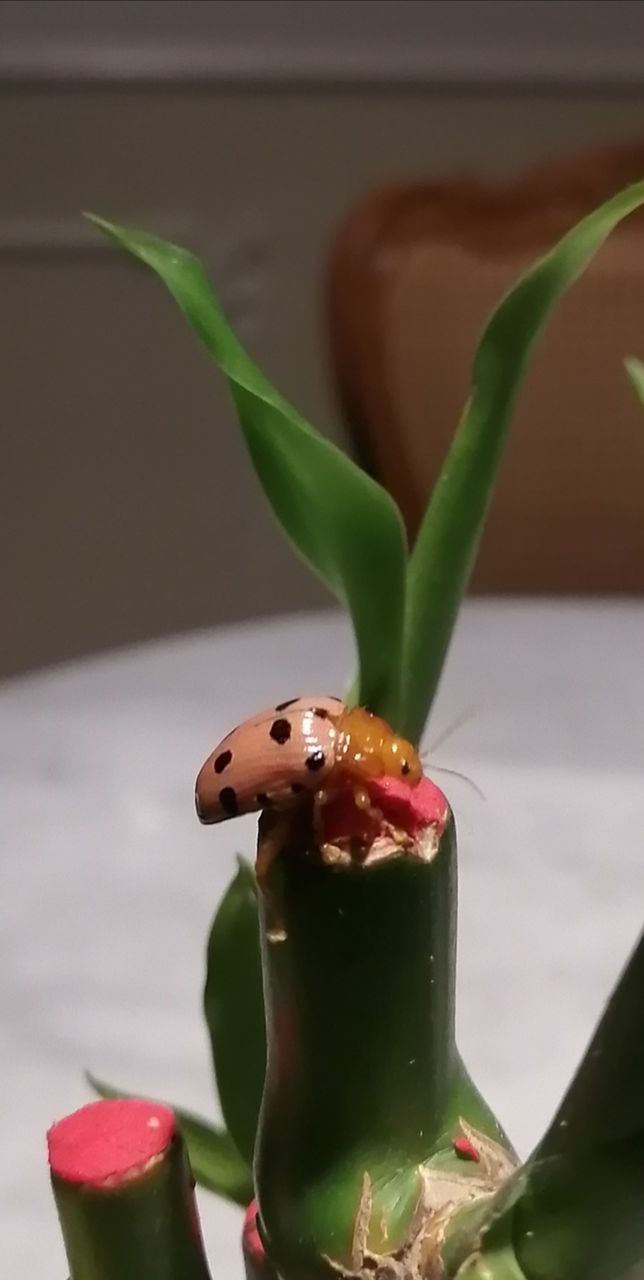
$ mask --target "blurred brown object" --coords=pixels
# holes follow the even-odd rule
[[[328,284],[332,357],[343,408],[364,461],[397,498],[412,537],[469,392],[471,364],[479,333],[492,308],[524,268],[547,249],[579,218],[623,187],[644,177],[644,141],[544,163],[510,183],[493,183],[468,179],[394,186],[369,193],[349,213],[333,244]],[[644,590],[644,416],[626,376],[622,361],[630,353],[644,358],[644,215],[637,213],[621,225],[559,307],[537,349],[522,392],[473,581],[475,591],[517,593],[638,593]]]

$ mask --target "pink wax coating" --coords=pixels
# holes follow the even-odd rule
[[[87,1105],[54,1124],[47,1134],[51,1170],[54,1175],[69,1182],[97,1186],[107,1183],[112,1186],[145,1169],[151,1160],[163,1154],[177,1132],[175,1116],[167,1107],[141,1100],[102,1100]]]

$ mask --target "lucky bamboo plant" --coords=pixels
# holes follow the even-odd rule
[[[314,701],[310,707],[275,708],[259,722],[280,742],[288,739],[300,712],[333,724],[322,792],[296,786],[289,802],[271,806],[264,787],[248,807],[260,808],[258,877],[244,860],[216,913],[208,944],[204,1002],[225,1129],[177,1111],[180,1137],[163,1107],[134,1101],[94,1080],[103,1098],[55,1127],[51,1135],[52,1174],[73,1280],[185,1280],[208,1275],[180,1142],[182,1138],[197,1182],[247,1208],[242,1245],[250,1279],[312,1280],[371,1276],[383,1280],[634,1280],[644,1274],[644,942],[634,953],[550,1128],[523,1165],[467,1074],[454,1041],[456,829],[448,804],[428,778],[411,784],[388,769],[346,772],[338,754],[345,721]],[[407,547],[401,515],[385,490],[304,420],[257,369],[230,330],[197,260],[183,249],[94,217],[94,223],[159,276],[226,377],[254,467],[275,515],[294,547],[349,610],[356,636],[357,672],[345,701],[383,717],[382,742],[405,740],[410,757],[421,740],[480,538],[522,379],[535,344],[556,304],[622,218],[644,203],[644,182],[620,193],[577,225],[518,281],[493,312],[474,357],[471,392],[413,548]],[[231,755],[230,742],[205,765],[202,819],[233,816],[240,796],[225,808],[220,782]],[[160,1138],[153,1149],[139,1140],[140,1107]],[[632,359],[628,371],[644,401],[644,370]],[[119,1152],[119,1159],[92,1160],[97,1142]],[[297,758],[290,755],[279,785],[286,786]]]

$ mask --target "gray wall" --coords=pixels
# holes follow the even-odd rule
[[[220,382],[159,285],[108,250],[79,216],[86,207],[188,244],[204,258],[235,326],[274,381],[329,434],[341,440],[326,364],[320,293],[329,236],[352,200],[372,183],[466,170],[506,174],[553,150],[644,134],[644,5],[616,3],[388,3],[139,3],[22,3],[0,3],[0,336],[2,356],[1,562],[4,605],[0,644],[0,671],[8,672],[168,631],[321,603],[325,596],[282,541],[264,506]]]

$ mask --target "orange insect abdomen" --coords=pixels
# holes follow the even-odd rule
[[[335,767],[352,776],[362,779],[387,775],[402,778],[411,785],[416,785],[422,777],[422,766],[418,755],[412,744],[395,734],[384,720],[361,707],[356,707],[342,713],[337,722],[338,735],[335,752]]]

